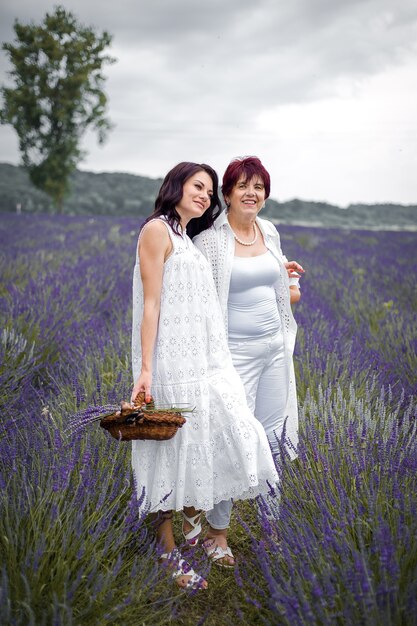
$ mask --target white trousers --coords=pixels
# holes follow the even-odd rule
[[[285,368],[284,347],[282,332],[259,338],[253,338],[241,341],[228,340],[234,366],[241,378],[245,388],[247,403],[250,409],[262,424],[268,437],[273,454],[278,453],[278,440],[280,439],[285,421],[285,409],[287,402],[289,384]],[[206,517],[211,527],[215,529],[224,529],[229,526],[232,507],[232,500],[218,502],[214,508],[206,513]]]

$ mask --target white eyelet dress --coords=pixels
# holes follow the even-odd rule
[[[194,408],[193,413],[184,413],[187,421],[172,439],[167,441],[132,441],[132,463],[138,497],[146,493],[141,507],[149,511],[166,510],[181,510],[185,505],[208,511],[221,500],[253,498],[259,494],[264,494],[279,481],[264,429],[247,408],[243,385],[233,366],[227,343],[221,311],[208,261],[193,244],[187,235],[176,235],[164,218],[174,248],[164,267],[159,323],[153,358],[152,396],[158,404],[179,405],[187,404]],[[141,348],[140,333],[143,310],[143,292],[139,261],[137,256],[133,281],[133,313],[132,354],[133,376],[136,382],[141,370]]]

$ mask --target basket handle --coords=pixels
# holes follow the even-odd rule
[[[145,392],[141,390],[136,396],[133,402],[134,406],[137,407],[141,407],[146,406],[147,409],[151,409],[155,408],[155,405],[153,397],[151,395],[151,401],[147,403],[145,401]]]

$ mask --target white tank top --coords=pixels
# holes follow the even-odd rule
[[[241,257],[235,256],[233,262],[228,302],[228,330],[229,338],[233,340],[239,340],[261,336],[280,331],[281,324],[275,296],[274,284],[278,279],[280,271],[279,264],[270,251],[254,257]]]

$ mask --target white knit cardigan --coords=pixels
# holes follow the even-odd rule
[[[257,217],[256,222],[263,236],[265,245],[277,260],[280,268],[280,274],[274,286],[278,311],[280,316],[284,340],[287,378],[289,387],[286,411],[286,437],[289,443],[287,449],[291,457],[295,459],[298,440],[298,414],[295,379],[293,361],[293,356],[297,327],[291,308],[289,287],[290,283],[297,283],[298,279],[289,279],[284,263],[287,259],[282,253],[279,235],[275,227],[271,222]],[[215,221],[212,227],[202,232],[193,239],[193,243],[197,246],[211,264],[213,276],[221,305],[226,334],[228,330],[228,300],[231,276],[235,247],[234,236],[227,219],[226,212],[222,212]]]

